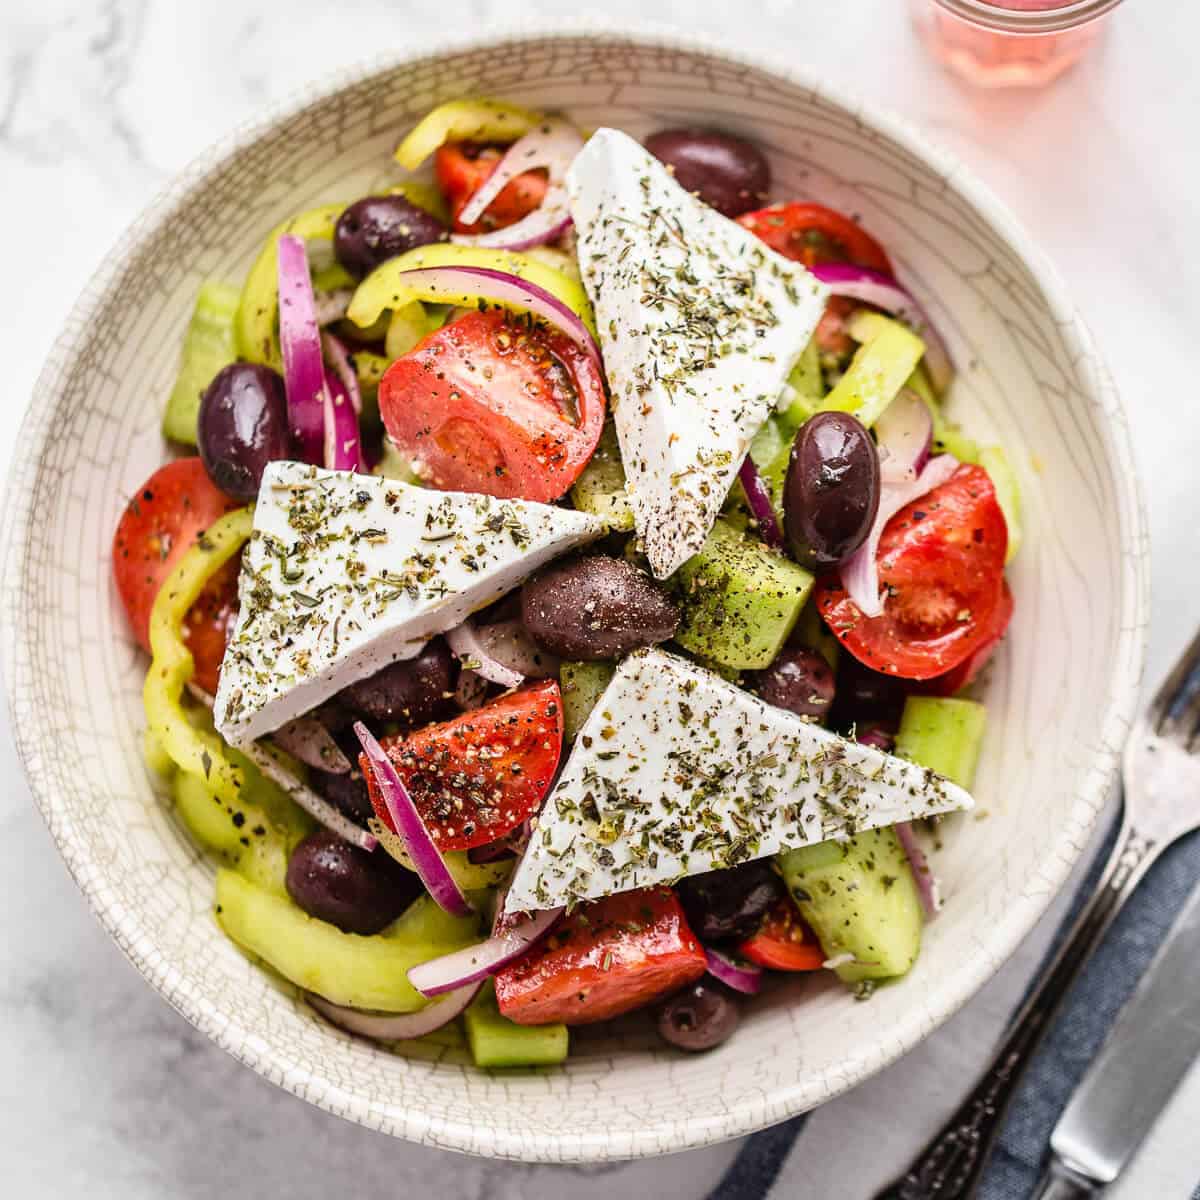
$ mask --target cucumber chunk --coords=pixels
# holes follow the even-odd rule
[[[634,528],[634,516],[626,490],[626,477],[620,456],[618,440],[612,421],[605,424],[595,451],[571,490],[571,498],[576,509],[601,518],[612,531],[627,532]]]
[[[507,1068],[557,1065],[566,1060],[570,1036],[564,1024],[525,1026],[506,1019],[499,1011],[492,983],[489,981],[465,1012],[464,1022],[468,1043],[476,1066],[482,1068]]]
[[[1006,566],[1010,563],[1022,544],[1023,532],[1020,515],[1019,485],[1005,450],[1000,446],[987,446],[979,452],[978,461],[991,478],[996,494],[997,501],[1006,520],[1008,537],[1005,561]]]
[[[458,917],[446,912],[431,896],[425,895],[416,899],[380,936],[416,945],[429,944],[437,945],[457,943],[474,938],[478,929],[478,920],[475,916]],[[477,894],[475,898],[483,898],[486,894]]]
[[[847,331],[860,345],[844,375],[820,405],[822,410],[834,410],[852,413],[868,428],[876,421],[909,379],[924,353],[924,342],[899,322],[867,310],[859,310],[848,320]]]
[[[236,944],[260,959],[297,986],[316,993],[337,1004],[386,1012],[414,1012],[424,1007],[428,1001],[408,983],[407,971],[417,964],[473,943],[478,937],[477,921],[463,918],[463,936],[453,942],[413,941],[383,934],[367,937],[346,933],[305,913],[290,900],[254,885],[232,869],[220,869],[217,874],[216,917],[222,929]]]
[[[210,281],[201,285],[184,339],[180,368],[163,416],[162,432],[168,439],[192,445],[196,445],[198,412],[202,395],[217,373],[235,360],[234,321],[241,294],[238,288],[217,281]]]
[[[794,563],[767,549],[759,540],[742,535],[723,520],[718,520],[701,550],[678,570],[684,613],[675,639],[683,648],[712,663],[737,670],[765,668],[773,660],[793,628],[813,586],[813,576]]]
[[[834,967],[846,984],[905,975],[919,954],[923,917],[919,891],[901,844],[892,828],[879,828],[859,834],[845,842],[830,841],[785,852],[777,858],[785,882],[807,923],[813,928],[828,959],[835,960],[847,954],[853,958]]]
[[[935,772],[970,790],[973,782],[986,724],[986,711],[983,705],[975,701],[957,698],[909,696],[906,700],[895,742],[895,753]]]
[[[615,672],[615,664],[603,661],[585,662],[564,662],[560,664],[560,682],[563,705],[564,731],[566,740],[572,742],[611,680]]]
[[[789,376],[788,383],[796,394],[792,398],[792,402],[783,414],[792,433],[818,409],[826,393],[820,361],[820,353],[816,338],[812,337],[809,341]]]

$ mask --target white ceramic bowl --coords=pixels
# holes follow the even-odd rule
[[[892,117],[868,111],[827,83],[684,40],[573,33],[470,44],[353,71],[229,139],[182,176],[127,234],[77,304],[39,381],[8,495],[2,618],[5,673],[17,739],[35,797],[75,879],[113,938],[161,995],[224,1048],[271,1080],[333,1113],[418,1142],[492,1156],[540,1161],[599,1160],[676,1151],[745,1133],[822,1103],[882,1067],[936,1028],[984,982],[1025,935],[1065,879],[1094,822],[1136,697],[1145,615],[1145,536],[1124,416],[1093,343],[1050,268],[1005,210],[953,162]],[[809,196],[862,216],[941,327],[962,370],[951,407],[972,431],[1008,446],[1022,483],[1027,542],[1011,571],[1017,615],[987,687],[990,726],[978,778],[979,816],[949,821],[937,864],[948,900],[910,977],[857,1004],[833,980],[798,979],[751,1004],[737,1036],[712,1053],[688,1058],[662,1048],[640,1020],[606,1031],[579,1031],[565,1069],[487,1076],[453,1053],[416,1060],[393,1056],[335,1031],[226,942],[211,918],[213,874],[154,791],[140,758],[142,656],[130,642],[110,581],[110,539],[123,502],[165,455],[157,425],[197,286],[209,276],[238,280],[270,227],[299,208],[360,194],[386,174],[396,139],[435,103],[473,93],[497,94],[531,106],[566,109],[586,127],[609,122],[640,135],[667,124],[708,123],[750,136],[770,152],[777,197]]]

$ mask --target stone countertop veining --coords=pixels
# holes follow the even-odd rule
[[[916,45],[899,0],[861,0],[839,7],[813,0],[747,0],[733,21],[729,8],[674,0],[656,6],[655,19],[810,64],[909,118],[965,160],[1010,205],[1054,260],[1101,342],[1126,401],[1147,494],[1154,558],[1154,606],[1147,677],[1156,679],[1192,631],[1200,612],[1194,520],[1200,417],[1185,364],[1200,323],[1200,264],[1192,252],[1200,149],[1190,131],[1200,110],[1200,79],[1190,58],[1200,32],[1200,10],[1190,5],[1128,5],[1117,12],[1108,43],[1054,88],[1030,93],[974,92],[943,74]],[[488,1163],[402,1143],[330,1118],[247,1071],[186,1024],[125,963],[88,914],[31,803],[3,715],[0,719],[0,889],[6,921],[0,952],[0,1158],[6,1197],[88,1196],[90,1200],[257,1195],[319,1200],[340,1193],[538,1199],[654,1195],[664,1200],[701,1198],[733,1156],[736,1144],[630,1165],[567,1169]],[[309,0],[253,0],[187,7],[161,0],[49,0],[0,6],[0,194],[9,296],[0,342],[4,350],[8,419],[0,433],[0,465],[16,453],[16,420],[56,329],[83,283],[129,221],[167,179],[230,127],[323,73],[391,46],[435,43],[446,28],[443,8],[375,0],[336,6]],[[1045,922],[1027,946],[969,1006],[905,1060],[817,1113],[804,1136],[828,1149],[813,1166],[811,1196],[866,1197],[901,1164],[954,1103],[1003,1022],[1050,930]],[[1192,1072],[1113,1197],[1187,1196],[1200,1175],[1191,1115],[1200,1109],[1200,1074]],[[454,33],[507,21],[516,10],[493,0],[463,0],[452,12]],[[579,16],[577,5],[528,0],[519,14],[529,22]],[[646,12],[635,0],[608,0],[601,14],[611,29]]]

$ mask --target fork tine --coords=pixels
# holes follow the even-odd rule
[[[1158,690],[1149,710],[1149,722],[1160,736],[1182,739],[1187,742],[1195,741],[1195,728],[1200,717],[1200,633],[1199,631]]]

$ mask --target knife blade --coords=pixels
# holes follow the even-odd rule
[[[1197,886],[1172,927],[1061,1116],[1050,1139],[1051,1153],[1074,1174],[1096,1184],[1107,1185],[1116,1179],[1153,1124],[1200,1051],[1200,890]]]

